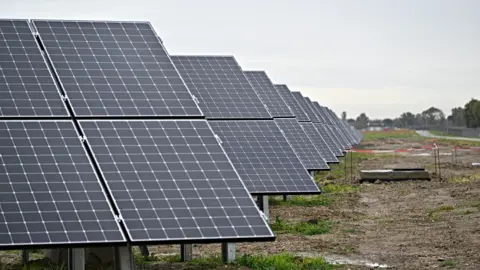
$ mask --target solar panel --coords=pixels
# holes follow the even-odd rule
[[[224,148],[250,193],[255,194],[272,194],[279,193],[283,194],[296,193],[312,193],[319,192],[318,187],[300,161],[284,136],[273,120],[250,120],[234,121],[228,120],[226,121],[208,121],[214,131],[220,138]]]
[[[333,122],[330,116],[326,113],[325,108],[319,105],[318,102],[313,102],[314,108],[316,108],[318,114],[322,115],[322,119],[326,120],[326,125],[324,126],[329,134],[334,139],[338,146],[342,151],[345,150],[346,145],[343,141],[338,131],[334,128],[333,127]]]
[[[295,99],[302,108],[303,110],[308,116],[311,122],[316,122],[314,123],[320,122],[320,121],[317,116],[311,109],[307,103],[303,96],[300,92],[292,92],[292,94]]]
[[[31,31],[27,20],[0,20],[0,117],[37,116],[49,117],[50,116],[69,116],[52,76],[34,36]]]
[[[270,80],[267,74],[263,71],[244,71],[245,74],[250,83],[254,88],[258,95],[269,111],[273,117],[295,117],[295,116],[276,89]]]
[[[88,244],[126,242],[85,150],[72,122],[68,121],[28,121],[13,120],[0,122],[0,247],[39,245]]]
[[[303,130],[299,123],[295,118],[276,118],[275,122],[283,133],[301,161],[305,167],[309,170],[328,170],[329,168],[326,162],[318,151],[313,143],[307,135]]]
[[[339,161],[328,146],[327,144],[315,127],[314,123],[308,122],[300,122],[301,127],[302,127],[305,132],[317,149],[321,155],[327,162],[338,163]]]
[[[325,128],[325,124],[319,123],[313,123],[317,130],[325,141],[329,147],[329,148],[335,156],[343,156],[343,151],[342,153],[343,148],[334,137],[331,136],[330,131]]]
[[[172,59],[186,84],[199,101],[199,105],[207,118],[212,119],[212,118],[225,119],[232,118],[243,119],[266,118],[272,118],[257,94],[245,76],[241,68],[232,56],[172,56]]]
[[[295,99],[290,91],[286,85],[275,85],[276,89],[283,99],[287,104],[296,117],[298,121],[310,121],[309,117],[307,115],[302,108]]]
[[[148,22],[113,22],[37,20],[32,21],[37,30],[60,81],[77,116],[201,116],[202,114],[174,66],[156,34]]]
[[[121,214],[131,240],[135,243],[148,242],[179,242],[206,241],[218,239],[233,241],[249,239],[273,239],[273,235],[225,153],[205,120],[104,120],[92,121],[82,120],[80,123],[86,135],[87,139],[117,206]]]

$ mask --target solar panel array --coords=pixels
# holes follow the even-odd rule
[[[188,88],[192,91],[193,95],[198,98],[199,104],[207,119],[241,119],[272,118],[270,114],[261,101],[234,58],[230,56],[172,56],[172,60],[179,71]]]
[[[320,133],[310,121],[321,115],[329,122],[330,132],[339,132],[344,141],[355,142],[355,136],[332,112],[324,108],[304,107],[298,103],[285,85],[274,86],[265,72],[244,72],[232,56],[170,56],[150,24],[146,22],[71,21],[51,20],[0,20],[0,178],[5,179],[0,184],[0,247],[74,245],[163,243],[259,240],[271,240],[275,237],[252,199],[250,194],[301,194],[318,193],[319,189],[306,170],[325,170],[329,168],[326,161],[338,161],[330,149],[333,139]],[[318,145],[326,145],[319,152]]]
[[[49,245],[119,243],[131,242],[140,243],[227,240],[231,241],[251,239],[268,240],[273,239],[273,234],[257,208],[249,193],[205,119],[196,119],[203,115],[149,23],[117,22],[59,21],[19,21],[1,20],[0,25],[0,46],[8,50],[1,50],[0,91],[2,98],[1,117],[16,117],[20,120],[0,120],[0,177],[9,179],[0,185],[0,246]],[[52,120],[30,120],[33,117],[53,117]],[[35,27],[39,35],[38,44],[31,27]],[[152,117],[174,119],[168,120],[151,120]],[[47,58],[43,58],[41,49],[45,50]]]
[[[21,117],[36,116],[40,117],[59,116],[68,116],[68,114],[57,87],[34,36],[31,31],[27,20],[0,20],[0,117]]]

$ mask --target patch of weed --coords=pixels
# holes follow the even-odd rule
[[[343,233],[355,233],[355,230],[353,229],[345,229],[344,228]]]
[[[336,269],[342,266],[328,264],[323,258],[318,257],[312,258],[308,258],[295,256],[287,253],[277,254],[278,255],[260,256],[244,255],[238,258],[235,264],[253,269],[264,269],[287,270],[303,270],[316,269],[325,270]]]
[[[456,261],[452,259],[447,259],[449,260],[442,261],[440,264],[441,267],[455,267],[457,263],[456,262]]]
[[[359,187],[351,185],[345,184],[328,184],[324,186],[322,186],[322,191],[325,193],[331,194],[338,193],[346,193],[355,192],[359,190]]]
[[[325,196],[320,194],[321,195],[301,196],[291,196],[289,200],[285,201],[283,200],[279,200],[272,196],[269,197],[269,203],[272,205],[293,206],[327,206],[331,203],[329,198]]]
[[[436,208],[432,209],[431,209],[427,211],[427,215],[434,221],[436,221],[440,220],[441,216],[440,214],[443,212],[447,212],[452,211],[456,208],[455,207],[450,205],[443,205]]]
[[[475,180],[480,179],[480,173],[474,173],[476,174],[472,174],[459,176],[452,177],[448,179],[448,182],[453,183],[467,183]]]
[[[331,228],[331,222],[323,220],[313,220],[306,222],[291,223],[283,221],[280,217],[277,216],[274,222],[270,224],[271,229],[276,233],[285,234],[289,233],[291,234],[304,235],[308,235],[308,236],[312,235],[325,234],[330,232]]]

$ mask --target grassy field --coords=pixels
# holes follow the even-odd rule
[[[370,140],[392,139],[396,139],[415,138],[420,138],[420,136],[413,130],[403,129],[399,129],[397,130],[393,130],[371,131],[362,131],[363,137],[364,135],[363,140],[369,141]]]

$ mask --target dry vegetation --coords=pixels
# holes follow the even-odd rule
[[[354,154],[353,177],[344,177],[344,159],[327,174],[318,174],[316,180],[323,185],[324,194],[313,196],[293,196],[290,201],[283,202],[280,197],[271,199],[270,222],[277,233],[277,241],[266,243],[242,243],[237,245],[238,263],[224,268],[218,258],[220,249],[219,245],[195,245],[194,250],[197,260],[189,264],[178,263],[178,246],[171,245],[150,247],[152,258],[144,259],[138,256],[136,262],[143,269],[226,269],[332,269],[337,267],[327,264],[323,261],[343,263],[339,269],[367,269],[375,263],[398,269],[480,269],[480,167],[472,167],[471,162],[480,162],[480,152],[465,150],[458,152],[458,164],[453,164],[449,156],[442,157],[442,179],[434,178],[430,181],[409,181],[368,184],[359,184],[356,173],[359,168],[374,168],[422,166],[433,170],[433,157],[412,156],[407,153],[392,155],[378,155]],[[368,149],[390,149],[416,147],[430,142],[408,131],[367,133],[361,147]],[[18,253],[4,252],[1,258],[5,269],[14,269],[10,266],[20,263]],[[442,152],[449,152],[453,142],[441,141]],[[346,164],[349,173],[350,158]]]

